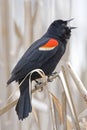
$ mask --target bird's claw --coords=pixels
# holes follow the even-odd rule
[[[49,75],[47,79],[48,82],[52,82],[54,80],[50,79],[50,77]]]
[[[50,78],[53,77],[55,75],[57,75],[57,72],[53,72],[52,74],[48,76],[47,80],[48,82],[52,82],[54,80]]]
[[[35,81],[37,84],[35,86],[36,91],[38,89],[38,85],[41,85],[43,83],[41,82],[40,82],[36,80]],[[42,86],[39,90],[39,92],[43,91],[43,87]]]
[[[50,75],[52,76],[57,75],[57,72],[54,72]]]

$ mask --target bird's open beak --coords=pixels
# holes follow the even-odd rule
[[[70,18],[72,19],[67,20],[67,23],[72,22],[70,21],[74,20],[74,18]],[[71,29],[76,29],[78,27],[68,27]]]
[[[70,29],[76,29],[78,27],[70,27]]]
[[[74,18],[70,18],[72,19],[67,20],[67,23],[72,22],[70,21],[74,20]]]

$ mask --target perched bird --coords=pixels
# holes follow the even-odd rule
[[[71,33],[71,29],[74,29],[74,27],[70,27],[69,28],[68,23],[73,19],[65,21],[61,20],[57,20],[52,23],[49,27],[46,33],[39,39],[32,44],[27,50],[19,61],[14,68],[11,74],[11,76],[7,83],[8,84],[9,84],[14,81],[18,82],[20,84],[21,82],[28,73],[35,69],[42,69],[47,76],[51,75],[65,51],[66,47],[67,41],[70,37]],[[16,111],[19,119],[23,120],[23,119],[27,117],[32,110],[32,107],[29,92],[29,75],[25,80],[20,86],[20,96],[18,102],[16,106]],[[32,77],[32,80],[39,78],[38,74],[34,73]]]

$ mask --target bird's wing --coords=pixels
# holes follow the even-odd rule
[[[41,65],[42,65],[50,58],[55,54],[59,47],[59,43],[56,39],[50,38],[43,38],[45,39],[41,39],[32,44],[32,45],[25,53],[19,61],[13,70],[12,73],[15,74],[20,72],[20,74],[22,69],[22,71],[26,69],[27,70],[28,68],[28,72],[34,69],[41,67]]]

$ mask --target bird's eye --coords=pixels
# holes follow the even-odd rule
[[[66,27],[66,24],[64,23],[61,24],[63,25],[61,26]]]
[[[63,24],[62,22],[62,26],[65,26],[64,22]]]
[[[63,24],[62,22],[62,26],[65,26],[64,22]]]

